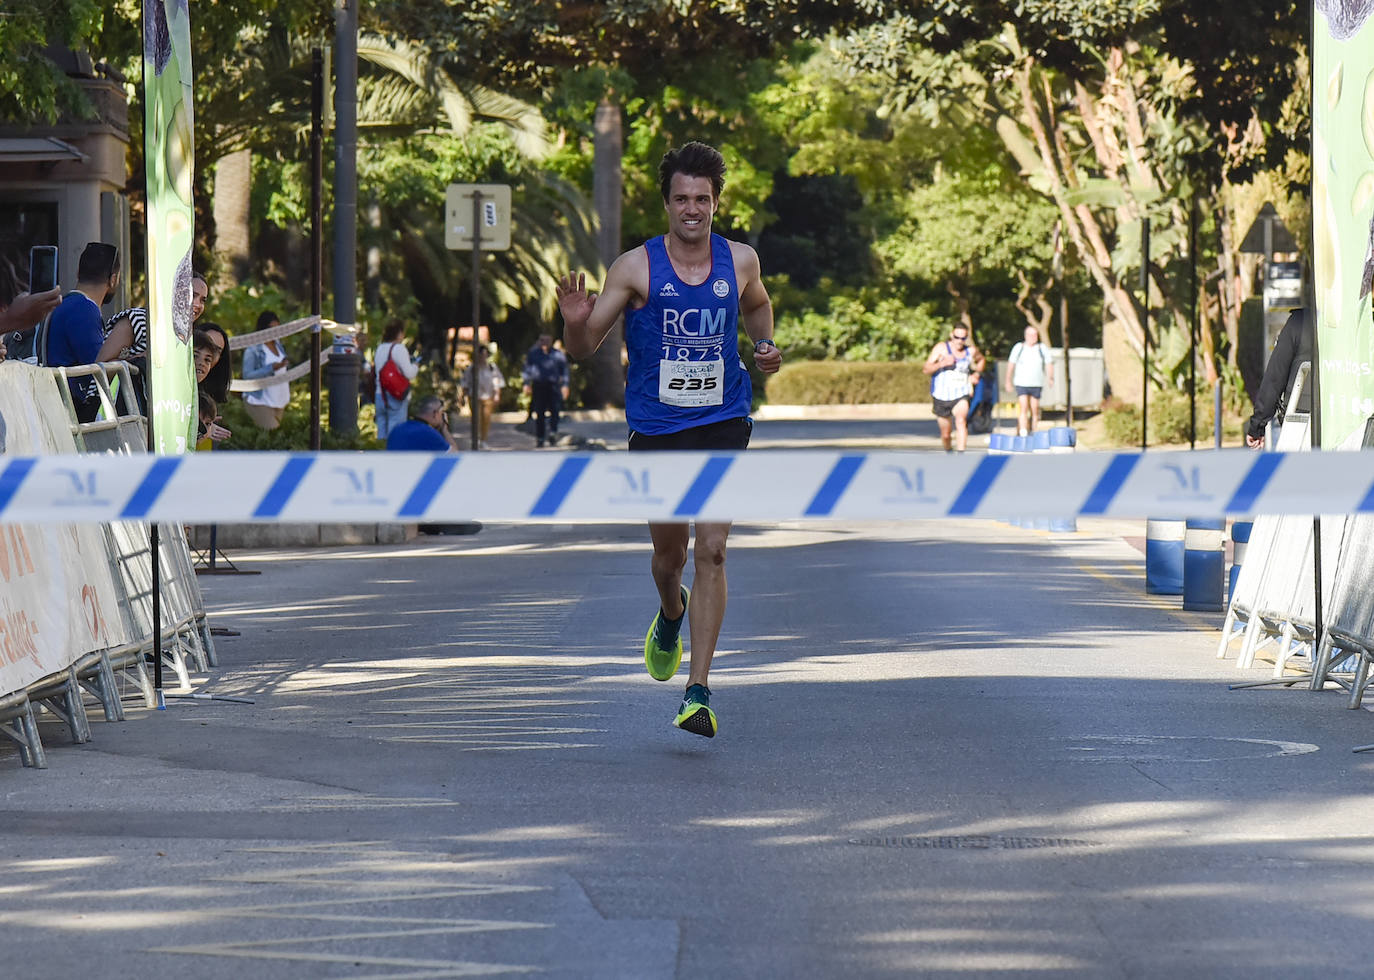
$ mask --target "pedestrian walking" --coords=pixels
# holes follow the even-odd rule
[[[564,352],[554,347],[552,334],[544,333],[539,336],[538,341],[527,353],[523,370],[524,392],[531,397],[531,410],[534,417],[537,446],[542,447],[548,442],[557,442],[561,406],[569,396],[570,374],[567,358]]]
[[[1038,329],[1033,326],[1026,326],[1022,341],[1013,346],[1008,358],[1009,376],[1006,382],[1006,391],[1016,393],[1018,404],[1018,435],[1028,435],[1038,427],[1040,420],[1040,405],[1043,388],[1053,383],[1053,364],[1048,349],[1040,340]]]

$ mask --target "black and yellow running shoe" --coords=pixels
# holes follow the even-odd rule
[[[714,737],[718,730],[716,716],[709,706],[710,691],[705,685],[693,684],[688,687],[674,723],[677,727],[689,732],[709,738]]]
[[[667,620],[661,608],[656,614],[646,635],[644,650],[645,664],[649,674],[656,680],[665,681],[671,679],[679,668],[683,654],[683,644],[679,633],[686,616],[686,611],[691,592],[684,584],[681,588],[683,614],[676,620]]]

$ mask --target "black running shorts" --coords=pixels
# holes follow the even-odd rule
[[[958,399],[948,401],[936,398],[932,398],[933,412],[937,417],[952,418],[954,414],[954,408],[961,402],[966,402],[970,401],[970,396],[965,395]]]
[[[628,450],[635,451],[688,450],[692,451],[741,450],[747,448],[752,430],[752,420],[746,416],[664,434],[648,435],[632,430],[629,435]]]

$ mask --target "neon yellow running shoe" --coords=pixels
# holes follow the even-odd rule
[[[709,706],[710,691],[705,685],[693,684],[688,687],[674,722],[675,726],[691,733],[709,738],[714,737],[718,730],[716,716]]]
[[[686,610],[690,597],[690,590],[682,584],[681,593],[684,610],[682,616],[675,621],[667,620],[661,608],[656,614],[646,635],[644,651],[646,668],[653,678],[660,681],[667,681],[673,677],[680,665],[683,654],[683,645],[680,635],[680,629],[686,617]]]

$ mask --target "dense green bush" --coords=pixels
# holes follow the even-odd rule
[[[765,400],[770,403],[804,405],[896,403],[930,402],[930,378],[921,371],[921,359],[901,362],[802,361],[785,364],[779,372],[768,380]]]
[[[222,424],[234,434],[219,446],[218,450],[278,450],[305,451],[310,449],[310,393],[308,384],[303,380],[292,384],[292,397],[279,428],[270,431],[261,429],[251,420],[240,397],[233,394],[226,404],[219,406]],[[321,448],[329,450],[351,450],[377,448],[374,409],[370,404],[361,407],[358,416],[358,435],[352,438],[335,436],[329,429],[328,394],[327,389],[321,393]]]
[[[1113,398],[1103,403],[1102,414],[1106,437],[1112,444],[1122,446],[1139,445],[1141,440],[1141,414],[1139,406],[1121,402]]]
[[[1166,392],[1152,392],[1148,408],[1150,439],[1151,443],[1186,444],[1190,440],[1190,409],[1189,400],[1185,392]],[[1212,433],[1214,413],[1213,399],[1209,393],[1199,393],[1196,403],[1196,426],[1198,439],[1209,442]]]
[[[1148,408],[1149,440],[1150,445],[1187,445],[1190,440],[1190,408],[1187,392],[1172,391],[1151,391]],[[1106,438],[1114,445],[1125,447],[1138,447],[1141,439],[1141,412],[1139,404],[1126,404],[1110,398],[1103,406],[1102,416]],[[1214,437],[1214,401],[1211,391],[1199,391],[1196,401],[1196,445],[1210,445]],[[1223,440],[1233,442],[1240,439],[1243,425],[1242,417],[1223,406]]]
[[[808,308],[805,303],[818,297],[805,294],[794,296],[785,284],[778,288],[774,308],[803,311],[779,314],[775,329],[775,338],[790,360],[899,361],[906,359],[924,359],[936,342],[946,335],[949,321],[937,313],[932,304],[912,306],[897,300],[852,291],[829,296],[825,309]]]

